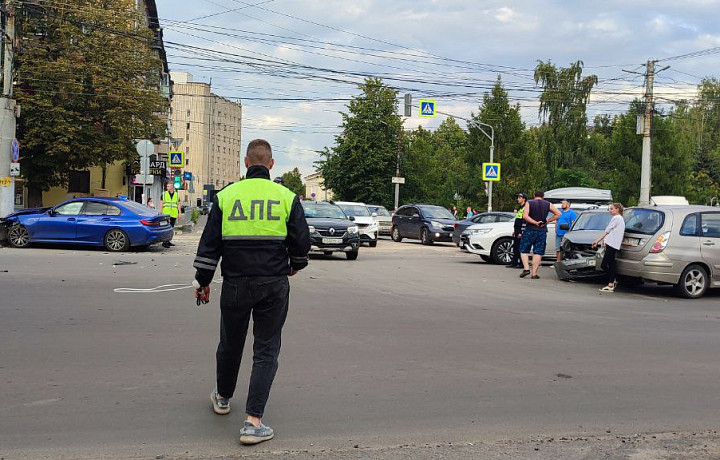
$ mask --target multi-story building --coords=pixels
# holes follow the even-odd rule
[[[320,201],[327,200],[325,201],[333,200],[334,196],[332,189],[326,189],[324,183],[324,178],[320,172],[316,172],[305,177],[306,195],[306,199]]]
[[[171,105],[171,114],[172,136],[179,143],[179,149],[185,152],[185,171],[192,173],[192,181],[186,184],[188,189],[180,195],[182,202],[194,205],[205,201],[214,193],[207,190],[218,190],[241,179],[241,143],[242,105],[239,101],[235,102],[213,94],[209,83],[194,82],[191,73],[172,71],[171,76],[173,83],[173,97]]]

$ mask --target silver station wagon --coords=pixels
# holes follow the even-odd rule
[[[635,281],[639,279],[674,285],[678,295],[688,298],[698,298],[704,295],[709,287],[720,287],[720,208],[705,206],[653,206],[631,208],[625,211],[624,217],[626,226],[622,247],[617,257],[617,274]]]

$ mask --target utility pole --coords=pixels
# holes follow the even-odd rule
[[[490,155],[489,162],[492,163],[494,162],[494,129],[491,125],[474,120],[469,120],[470,123],[475,124],[480,131],[491,141],[491,144],[489,152]],[[493,183],[492,181],[488,181],[488,212],[492,211],[492,201]],[[490,136],[483,128],[483,126],[490,128]]]
[[[399,200],[400,180],[399,182],[400,174],[400,169],[401,155],[403,135],[404,128],[401,123],[398,139],[397,152],[396,163],[395,184],[394,206],[394,210],[397,210],[399,205]]]
[[[15,33],[15,13],[12,0],[4,0],[1,6],[2,22],[4,27],[2,31],[3,57],[2,68],[3,82],[3,92],[0,101],[0,217],[6,216],[14,211],[15,178],[10,175],[10,165],[12,161],[11,145],[15,137],[16,129],[16,118],[15,113],[16,103],[13,97],[13,68]]]
[[[643,131],[641,169],[641,174],[640,195],[638,204],[642,206],[650,204],[651,180],[651,161],[652,121],[654,109],[653,101],[654,67],[656,61],[648,60],[647,63],[645,100],[646,104],[645,113],[643,121]]]

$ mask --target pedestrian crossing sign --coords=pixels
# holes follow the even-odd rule
[[[436,117],[436,101],[427,99],[419,99],[419,117]]]
[[[184,151],[172,151],[168,153],[169,157],[169,166],[175,168],[185,167],[184,156]]]
[[[500,163],[483,163],[483,181],[500,181],[500,167],[501,167]]]

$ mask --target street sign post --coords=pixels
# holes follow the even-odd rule
[[[436,108],[436,101],[427,99],[419,99],[419,117],[437,117]]]
[[[483,181],[500,181],[500,167],[501,167],[500,163],[483,163],[482,168],[483,166]]]
[[[169,166],[172,168],[180,168],[184,167],[184,151],[172,151],[168,153],[169,157]]]
[[[405,178],[403,177],[392,177],[392,183],[395,184],[405,184]]]

